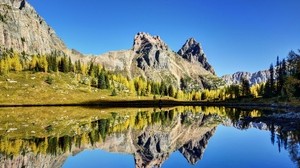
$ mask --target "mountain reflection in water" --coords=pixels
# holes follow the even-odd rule
[[[263,130],[269,130],[271,134],[270,138],[270,142],[277,145],[279,150],[285,149],[289,152],[291,160],[300,166],[299,133],[299,121],[295,119],[284,120],[270,119],[270,115],[275,112],[271,111],[245,110],[232,108],[218,107],[180,107],[168,109],[104,109],[59,107],[47,108],[10,108],[0,109],[0,167],[62,167],[67,158],[72,155],[75,155],[87,149],[99,149],[115,153],[125,153],[133,155],[136,167],[160,167],[170,156],[173,152],[178,151],[186,158],[187,162],[193,165],[202,159],[205,150],[211,137],[213,136],[218,125],[232,126],[238,129],[247,129],[252,127]]]

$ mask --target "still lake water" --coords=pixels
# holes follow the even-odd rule
[[[233,108],[217,107],[180,107],[165,109],[107,109],[60,107],[52,107],[50,108],[10,108],[0,109],[0,167],[61,167],[65,168],[98,167],[203,167],[239,167],[251,168],[255,167],[286,168],[299,167],[300,160],[299,129],[300,121],[296,119],[279,119],[273,118],[275,111],[245,110]]]

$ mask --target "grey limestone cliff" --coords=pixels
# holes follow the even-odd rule
[[[254,73],[246,72],[237,72],[231,75],[225,75],[221,77],[227,86],[228,85],[237,85],[241,83],[241,79],[244,78],[248,79],[250,83],[250,85],[260,84],[261,83],[265,83],[268,79],[270,75],[269,71],[267,70],[262,70],[264,71],[259,71]]]
[[[24,0],[1,0],[0,5],[0,45],[8,49],[12,48],[17,51],[22,52],[24,51],[31,54],[38,53],[42,54],[49,53],[55,50],[58,51],[64,51],[68,49],[56,34],[55,32],[44,20],[35,10],[31,5]]]

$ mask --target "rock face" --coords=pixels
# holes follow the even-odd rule
[[[237,72],[231,75],[225,75],[221,77],[224,81],[226,85],[237,85],[241,83],[241,79],[244,78],[248,79],[250,83],[250,85],[260,84],[261,83],[265,83],[268,79],[270,75],[269,71],[267,70],[262,70],[264,71],[259,71],[254,73],[246,72]]]
[[[174,84],[178,86],[180,85],[180,79],[184,78],[188,78],[193,80],[194,86],[201,88],[208,86],[206,78],[207,76],[211,76],[215,77],[213,70],[207,70],[208,65],[205,55],[201,49],[201,57],[200,54],[200,50],[194,52],[193,58],[199,56],[198,61],[190,61],[186,59],[182,56],[172,51],[163,41],[159,36],[151,36],[150,34],[141,32],[136,35],[135,36],[132,49],[130,50],[118,51],[106,53],[95,58],[94,61],[98,63],[103,64],[108,70],[117,72],[129,77],[130,78],[141,76],[147,79],[156,81],[160,81],[164,80],[165,82]],[[200,46],[199,43],[195,42],[195,46]],[[184,50],[187,56],[189,51]]]
[[[169,60],[167,54],[169,50],[168,46],[163,42],[159,36],[152,36],[149,34],[141,32],[136,35],[134,39],[133,50],[133,51],[139,55],[137,59],[136,58],[137,66],[140,68],[144,70],[154,67],[156,69],[164,69],[168,68],[168,64]]]
[[[12,48],[17,51],[21,52],[24,51],[31,54],[39,53],[41,54],[50,53],[53,51],[63,51],[67,50],[65,45],[59,38],[55,33],[53,29],[47,24],[41,16],[39,16],[32,6],[24,0],[2,0],[0,3],[0,45],[6,48]]]
[[[204,68],[205,69],[213,74],[215,74],[215,72],[213,68],[208,62],[205,54],[200,44],[193,38],[189,38],[182,47],[177,53],[183,57],[185,59],[191,62],[197,62],[201,63],[201,64]]]
[[[138,32],[134,39],[133,50],[134,51],[138,53],[148,53],[153,50],[169,50],[168,46],[163,42],[159,36],[151,36],[150,34],[142,32]]]

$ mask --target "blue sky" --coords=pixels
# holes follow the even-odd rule
[[[286,56],[291,49],[296,50],[300,48],[300,0],[179,0],[111,0],[107,1],[95,0],[80,1],[78,0],[50,0],[46,1],[36,0],[28,0],[37,11],[56,32],[66,44],[69,48],[73,48],[85,54],[99,54],[114,50],[127,49],[131,49],[134,36],[137,32],[147,32],[153,35],[159,35],[169,46],[173,51],[178,51],[185,41],[190,37],[194,37],[197,41],[201,43],[209,61],[215,69],[218,76],[233,73],[237,71],[245,71],[254,72],[258,70],[269,68],[270,63],[275,62],[277,55],[282,58]]]

